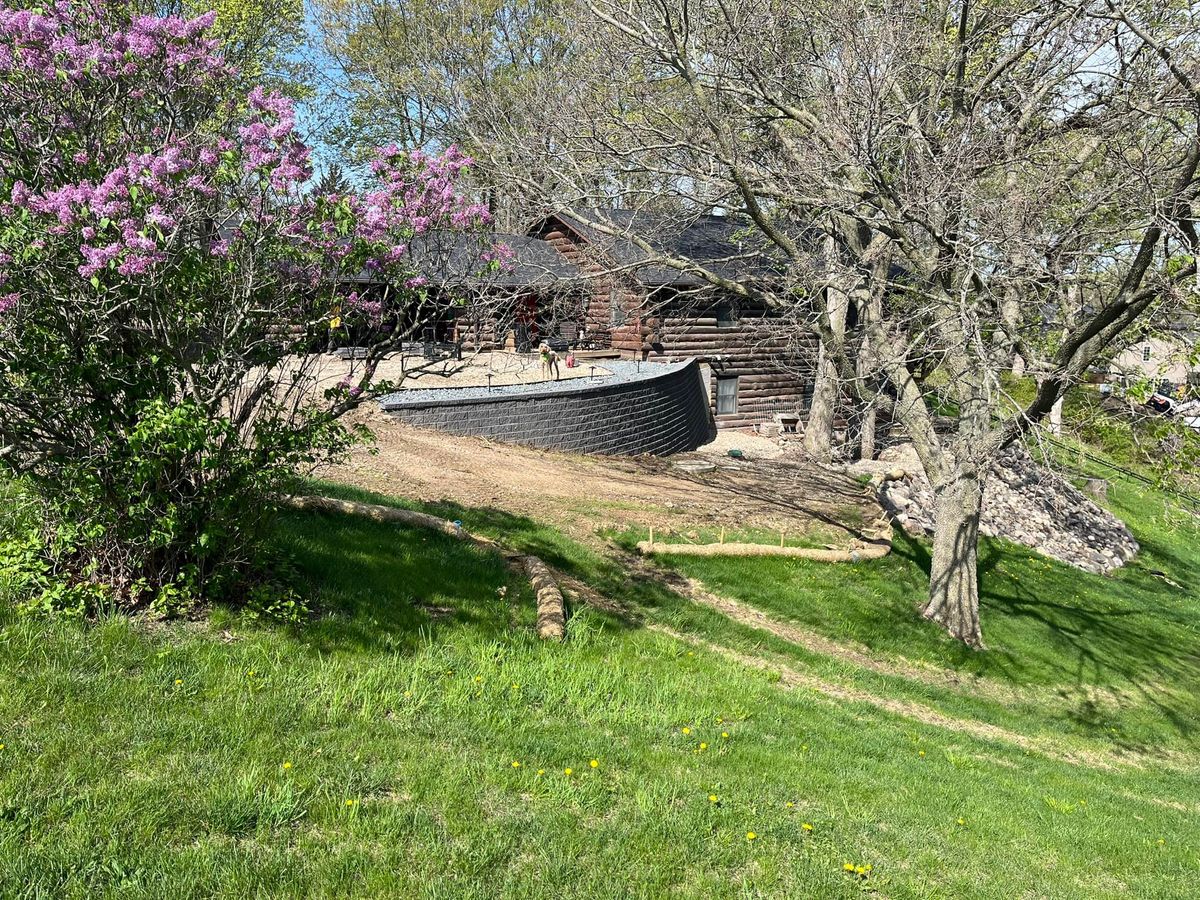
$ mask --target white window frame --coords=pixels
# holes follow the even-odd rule
[[[716,415],[727,415],[736,414],[738,410],[739,376],[716,376]],[[723,397],[722,386],[732,384],[732,391],[730,395],[727,391]],[[727,407],[731,401],[732,408],[723,408],[723,399]]]

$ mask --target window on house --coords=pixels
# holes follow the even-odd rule
[[[1152,350],[1150,346],[1146,344],[1142,351],[1142,358],[1144,362],[1151,362]]]
[[[723,328],[733,327],[738,323],[737,311],[732,303],[724,303],[717,306],[716,313],[716,318],[717,326]]]
[[[737,412],[738,404],[738,377],[717,377],[717,406],[716,411],[718,415],[732,414]]]
[[[615,294],[611,297],[610,304],[610,325],[616,327],[622,326],[626,324],[626,316],[621,297],[619,294]]]

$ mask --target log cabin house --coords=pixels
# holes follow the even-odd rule
[[[503,269],[480,276],[479,241],[471,237],[449,238],[451,244],[431,249],[418,264],[443,291],[447,300],[426,331],[427,338],[479,350],[506,348],[526,353],[544,339],[561,348],[607,352],[649,363],[697,359],[704,369],[712,408],[718,428],[740,428],[773,421],[777,414],[803,418],[810,399],[817,347],[811,338],[764,305],[749,304],[686,271],[657,264],[625,232],[647,242],[655,253],[695,262],[733,281],[772,277],[770,257],[747,242],[744,225],[721,215],[699,215],[681,225],[679,218],[655,218],[625,209],[591,212],[589,221],[602,221],[618,234],[602,233],[569,211],[543,218],[523,235],[494,235],[494,241],[507,245],[512,257]]]
[[[567,324],[579,320],[587,294],[586,280],[577,267],[543,240],[522,234],[474,234],[447,232],[428,232],[409,242],[413,267],[423,279],[428,300],[423,308],[405,312],[404,326],[414,329],[413,340],[457,345],[460,349],[486,351],[507,347],[527,353],[543,337],[565,333],[574,336]],[[344,282],[345,290],[388,304],[386,284],[370,271],[364,271]],[[347,333],[345,340],[366,337]],[[494,253],[498,246],[503,248],[503,254]]]
[[[529,234],[545,241],[580,270],[587,285],[578,342],[615,351],[626,357],[652,362],[695,358],[708,368],[710,401],[719,428],[739,428],[770,421],[778,414],[804,415],[809,402],[816,356],[816,342],[763,304],[749,304],[682,269],[647,263],[651,257],[630,237],[635,234],[657,254],[692,261],[732,281],[770,278],[775,272],[770,256],[747,239],[747,227],[723,215],[694,216],[681,227],[678,218],[658,217],[630,210],[591,211],[587,218],[569,211],[549,216],[531,228]],[[605,233],[586,222],[605,223]]]

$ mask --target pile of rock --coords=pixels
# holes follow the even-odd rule
[[[1134,557],[1140,547],[1124,523],[1086,497],[1065,479],[1038,465],[1022,446],[1008,447],[994,465],[985,486],[981,527],[982,534],[1002,537],[1091,573],[1109,573]],[[870,472],[877,484],[879,501],[895,522],[912,535],[932,534],[935,496],[910,444],[883,450],[877,463],[857,464],[851,470]]]

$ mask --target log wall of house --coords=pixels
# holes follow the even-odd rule
[[[796,337],[793,328],[760,310],[741,311],[733,324],[719,324],[714,311],[666,314],[650,321],[651,345],[647,360],[693,358],[708,364],[711,370],[710,401],[719,428],[739,428],[772,421],[776,412],[806,413],[811,394],[816,355],[816,340]],[[718,378],[737,377],[737,412],[717,415]]]
[[[632,280],[610,272],[608,266],[587,251],[586,245],[579,236],[563,224],[551,221],[538,235],[577,267],[584,275],[588,286],[582,325],[585,332],[579,336],[580,341],[632,353],[640,352],[647,331],[641,315],[645,297]],[[624,322],[614,325],[612,310],[614,302],[619,304]]]
[[[497,346],[497,323],[494,315],[480,316],[474,316],[464,313],[456,319],[453,340],[462,345],[464,351],[489,351],[502,348]]]

